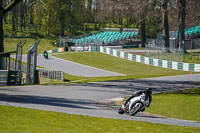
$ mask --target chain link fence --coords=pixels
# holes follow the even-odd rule
[[[177,48],[176,45],[176,39],[171,39],[170,42],[170,47],[168,48],[166,48],[164,44],[164,40],[161,39],[159,40],[152,39],[150,40],[151,39],[147,40],[147,44],[145,46],[145,56],[152,58],[165,60],[179,62],[183,62],[184,60],[184,52],[182,48]]]

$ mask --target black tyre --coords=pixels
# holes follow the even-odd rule
[[[129,114],[130,115],[132,116],[139,112],[142,106],[143,106],[142,103],[138,102],[134,104],[130,107]]]
[[[120,114],[124,114],[124,108],[123,110],[122,105],[118,110],[119,115]]]

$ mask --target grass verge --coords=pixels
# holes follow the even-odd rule
[[[160,133],[162,132],[169,133],[173,132],[188,133],[188,132],[193,133],[200,132],[200,128],[188,127],[184,127],[168,125],[156,124],[144,122],[137,122],[133,121],[121,120],[108,119],[92,117],[77,115],[72,115],[61,113],[42,111],[32,109],[18,108],[16,107],[0,106],[0,132],[6,133],[10,132],[21,133],[50,133],[48,132],[55,133],[60,133],[77,132],[86,133],[90,132],[94,133],[111,132],[115,133],[126,132],[131,132],[154,133]]]
[[[200,59],[198,59],[199,57],[198,58],[194,58],[194,56],[191,60],[190,54],[185,54],[184,57],[184,62],[187,63],[200,64]],[[199,53],[200,52],[196,53],[199,54]]]
[[[143,64],[118,58],[108,55],[100,53],[92,52],[82,52],[76,53],[70,52],[72,53],[68,53],[53,55],[56,56],[56,57],[68,60],[82,64],[102,69],[119,73],[124,74],[128,75],[127,76],[109,77],[108,79],[114,80],[121,79],[131,79],[148,78],[152,77],[169,76],[174,75],[189,74],[189,72],[178,71],[174,70],[157,67]]]
[[[153,95],[153,100],[150,108],[147,108],[146,112],[147,112],[173,118],[177,118],[181,119],[190,120],[200,121],[200,111],[199,113],[200,105],[200,88],[193,88],[195,89],[191,89],[180,91],[178,91],[170,93],[159,94]]]

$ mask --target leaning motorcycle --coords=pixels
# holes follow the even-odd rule
[[[134,96],[132,95],[125,103],[121,105],[118,111],[119,114],[122,114],[127,113],[132,116],[138,113],[138,112],[142,112],[146,109],[145,108],[150,106],[151,101],[151,97],[152,89],[150,93],[145,93],[145,92],[138,96]]]

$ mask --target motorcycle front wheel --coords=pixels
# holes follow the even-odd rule
[[[122,106],[118,109],[118,113],[120,114],[124,114],[124,110]]]
[[[134,115],[139,112],[142,106],[143,106],[142,103],[136,102],[138,103],[133,104],[130,108],[129,111],[129,115],[133,116]]]

